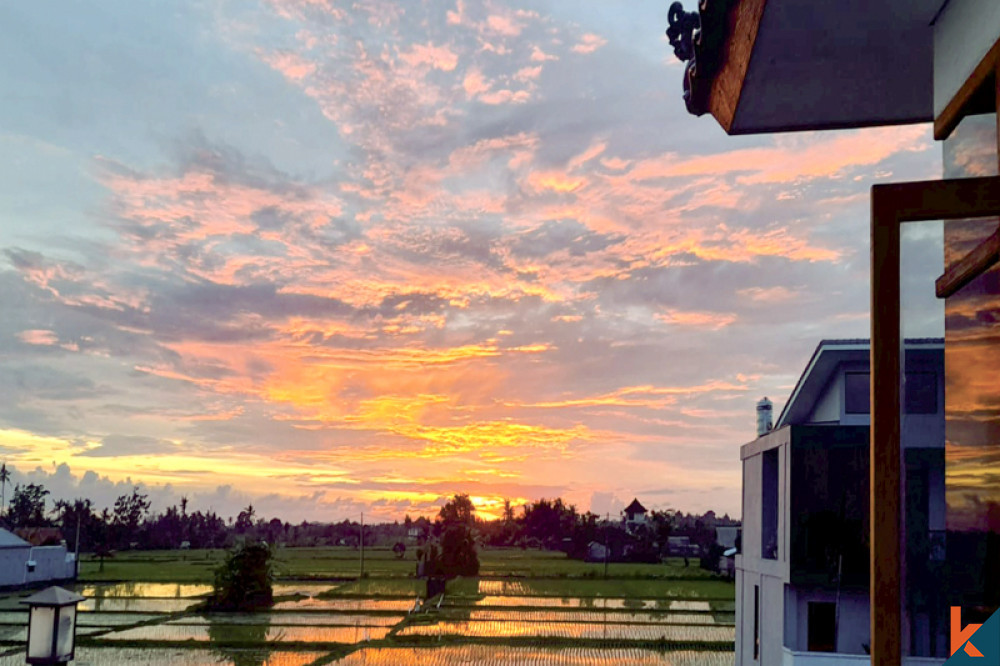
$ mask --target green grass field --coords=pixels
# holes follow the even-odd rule
[[[364,595],[378,588],[397,591],[381,593],[410,595],[416,563],[413,553],[401,559],[387,549],[366,550],[364,570],[367,579],[361,579],[360,551],[351,548],[330,547],[326,548],[279,548],[277,560],[278,580],[296,580],[355,581],[357,593]],[[481,577],[532,579],[533,594],[606,596],[609,587],[604,577],[604,565],[573,560],[558,552],[514,549],[485,549],[480,551]],[[125,551],[105,560],[103,572],[98,561],[85,555],[81,562],[81,581],[123,581],[140,582],[211,583],[214,571],[226,554],[221,550],[198,550],[194,551]],[[623,590],[621,596],[690,596],[709,597],[731,595],[733,585],[694,565],[685,567],[682,559],[673,559],[661,564],[612,563],[607,567],[608,579],[615,581],[613,588]]]

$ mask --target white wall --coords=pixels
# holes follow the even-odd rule
[[[808,423],[824,423],[840,421],[842,413],[842,374],[838,372],[833,375],[817,401],[808,419]]]
[[[0,549],[0,587],[20,586],[51,581],[61,581],[73,578],[75,574],[75,562],[72,554],[68,554],[65,546],[29,547]],[[35,571],[29,572],[27,566],[29,560],[36,562]]]
[[[0,587],[16,586],[24,584],[25,572],[25,565],[31,548],[26,546],[22,548],[6,548],[0,549]]]
[[[870,607],[867,592],[841,592],[836,652],[846,654],[865,654],[862,645],[866,643],[870,644]],[[791,603],[787,603],[785,610],[787,623],[791,613],[796,617],[790,622],[794,627],[794,639],[786,635],[786,647],[796,651],[806,651],[808,647],[808,602],[836,602],[836,593],[832,591],[814,590],[803,590],[790,588],[786,594],[786,598],[790,597]]]
[[[743,512],[742,551],[737,560],[737,630],[736,665],[741,666],[780,664],[784,628],[784,591],[788,576],[788,508],[787,501],[789,485],[788,472],[788,460],[790,429],[786,427],[772,432],[742,447],[743,469]],[[762,452],[773,449],[778,450],[778,545],[777,560],[761,558],[762,481]],[[759,588],[760,601],[759,616],[760,646],[760,661],[753,660],[754,636],[754,586]]]
[[[934,26],[934,115],[939,115],[1000,36],[1000,3],[995,0],[951,0],[938,18]]]
[[[52,580],[57,581],[72,578],[75,570],[75,563],[70,559],[65,546],[44,546],[40,547],[31,547],[30,552],[30,559],[36,563],[34,572],[28,572],[25,564],[20,565],[25,573],[24,583],[29,584],[43,582]]]

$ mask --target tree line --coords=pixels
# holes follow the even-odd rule
[[[364,543],[370,547],[393,547],[401,558],[405,552],[416,552],[417,559],[428,559],[431,545],[438,548],[437,558],[458,551],[464,563],[449,563],[464,568],[473,569],[468,547],[514,547],[559,550],[574,558],[585,559],[594,543],[607,547],[610,560],[656,562],[669,554],[669,537],[684,536],[701,555],[710,554],[716,541],[715,527],[739,523],[710,511],[701,515],[669,510],[649,512],[644,523],[629,529],[618,519],[580,511],[561,499],[540,499],[516,508],[507,500],[498,519],[481,519],[468,495],[459,495],[446,502],[435,519],[406,517],[403,522],[364,525]],[[360,522],[346,520],[333,523],[306,522],[296,524],[259,516],[251,504],[227,520],[212,511],[189,511],[186,497],[161,512],[152,512],[149,496],[138,487],[118,497],[112,506],[98,509],[90,499],[55,500],[50,511],[49,491],[40,484],[17,484],[0,521],[8,529],[56,527],[71,550],[77,550],[76,535],[79,529],[81,551],[140,549],[227,548],[238,542],[258,541],[289,546],[359,546],[362,534]]]

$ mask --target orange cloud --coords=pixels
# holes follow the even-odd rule
[[[667,312],[654,314],[656,318],[666,323],[679,326],[717,330],[727,327],[737,321],[737,315],[730,313],[700,312],[695,311],[668,310]]]

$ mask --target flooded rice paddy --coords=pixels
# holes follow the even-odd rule
[[[149,583],[80,586],[76,589],[87,597],[79,617],[77,666],[143,664],[181,666],[319,666],[327,664],[342,666],[444,666],[452,663],[467,666],[610,666],[617,663],[644,666],[719,666],[733,664],[734,612],[732,600],[557,595],[518,581],[463,581],[440,602],[417,604],[417,580],[360,581],[344,583],[282,583],[274,587],[278,602],[265,613],[202,613],[198,607],[211,587],[204,585]],[[24,595],[0,597],[0,666],[24,664],[27,613],[20,601]]]

